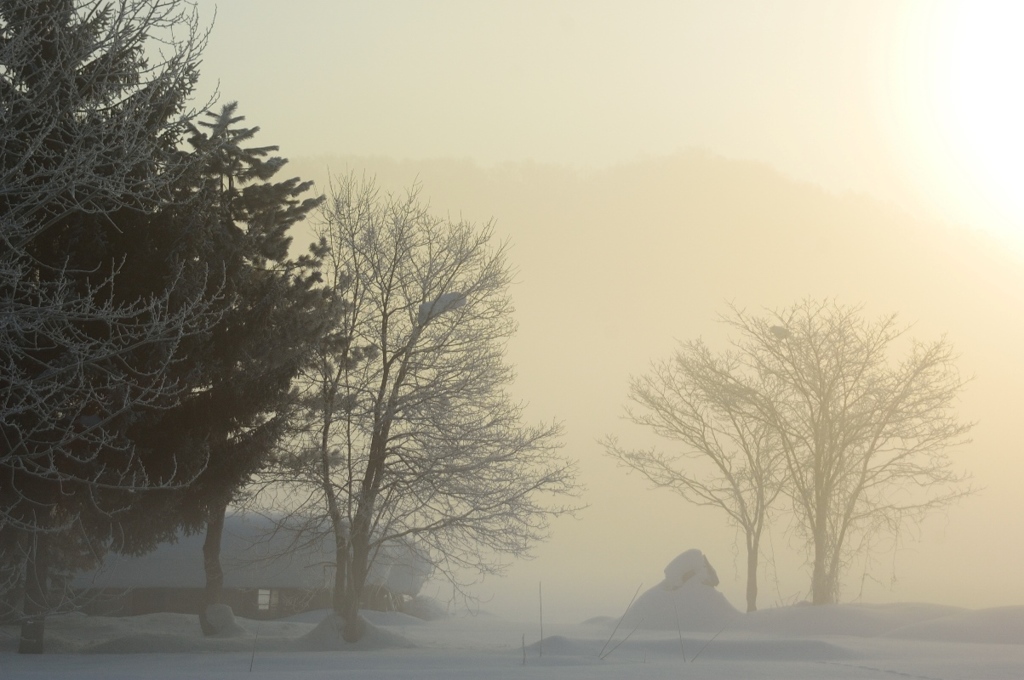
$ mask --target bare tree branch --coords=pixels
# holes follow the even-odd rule
[[[756,391],[745,384],[739,358],[731,353],[716,358],[701,341],[681,345],[670,360],[653,364],[650,373],[630,380],[629,399],[634,406],[625,410],[627,418],[679,446],[671,455],[654,449],[634,450],[622,448],[613,436],[602,441],[606,452],[625,466],[640,473],[656,487],[671,489],[693,504],[719,508],[744,532],[747,556],[747,610],[756,610],[758,562],[762,532],[785,481],[785,468],[782,450],[774,431],[752,413],[750,400]]]
[[[842,573],[852,556],[851,539],[885,529],[897,532],[903,523],[918,521],[931,511],[948,506],[971,492],[967,475],[954,471],[947,449],[966,443],[972,424],[959,421],[952,407],[963,388],[951,346],[945,338],[926,344],[911,340],[909,353],[894,366],[889,362],[893,344],[903,338],[907,329],[897,325],[895,314],[872,321],[863,320],[860,307],[845,307],[829,301],[807,300],[763,317],[753,317],[736,308],[723,320],[741,334],[735,345],[748,370],[773,391],[759,388],[752,411],[777,433],[789,470],[788,490],[813,552],[812,602],[836,602]]]
[[[304,380],[309,430],[296,443],[288,474],[298,474],[297,484],[318,490],[301,511],[331,518],[338,551],[337,610],[346,617],[348,635],[357,637],[359,597],[374,555],[390,545],[411,545],[456,582],[466,569],[495,574],[503,569],[502,555],[521,556],[546,535],[550,518],[572,510],[570,506],[549,504],[544,497],[575,494],[574,466],[557,455],[561,427],[556,423],[523,426],[523,407],[507,395],[514,371],[504,360],[505,343],[516,329],[507,290],[511,280],[504,244],[491,247],[493,228],[434,218],[420,201],[415,188],[404,196],[381,196],[371,182],[360,183],[350,176],[336,180],[318,234],[329,247],[324,277],[346,301],[339,313],[337,335],[326,343]]]

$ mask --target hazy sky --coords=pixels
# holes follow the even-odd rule
[[[761,163],[832,193],[868,194],[933,223],[969,225],[1024,256],[1024,96],[1019,73],[1024,65],[1024,2],[856,0],[659,2],[539,1],[350,2],[338,0],[198,0],[203,17],[216,20],[203,64],[203,93],[219,87],[223,101],[237,100],[248,123],[262,127],[259,143],[275,144],[307,174],[316,157],[464,160],[498,170],[487,178],[467,166],[413,163],[401,171],[418,174],[434,204],[483,221],[494,215],[502,234],[511,234],[521,282],[514,291],[522,331],[509,352],[519,371],[518,391],[538,417],[566,419],[568,452],[582,462],[590,506],[577,523],[559,523],[553,543],[538,549],[538,561],[513,568],[509,587],[494,584],[495,603],[529,610],[540,579],[547,597],[590,597],[597,588],[605,594],[586,614],[615,614],[641,579],[653,585],[666,561],[691,546],[715,553],[723,589],[736,605],[743,603],[731,529],[716,515],[646,491],[600,455],[595,439],[616,430],[628,376],[670,350],[673,339],[713,335],[722,300],[737,297],[755,307],[786,304],[805,295],[843,295],[880,312],[898,311],[929,339],[945,331],[964,353],[964,375],[976,375],[964,404],[965,417],[979,420],[970,468],[987,493],[925,531],[926,544],[901,551],[899,566],[860,580],[902,578],[878,585],[873,596],[983,606],[1024,602],[1024,588],[1015,567],[979,576],[977,563],[1024,562],[1024,545],[980,532],[992,526],[1020,537],[1018,407],[1024,364],[1005,365],[1024,344],[1019,273],[1008,285],[1002,263],[988,271],[975,259],[947,275],[933,262],[956,262],[956,246],[935,245],[921,274],[904,273],[904,262],[927,249],[903,234],[883,244],[906,220],[865,203],[845,203],[786,184],[751,165],[716,163],[714,156]],[[591,171],[645,158],[664,191],[611,170],[584,186],[562,171],[501,175],[502,163],[529,160]],[[763,582],[764,604],[791,600],[804,586],[802,572],[790,582]],[[694,148],[709,151],[707,159],[690,155],[659,168],[656,159]],[[976,300],[974,281],[1006,296]],[[605,198],[620,190],[638,203],[619,205]],[[839,231],[818,237],[816,220]],[[797,249],[769,252],[791,237]],[[850,253],[841,264],[822,254]],[[778,554],[791,547],[779,533]],[[905,259],[880,256],[888,247]]]
[[[732,158],[759,160],[830,189],[861,191],[897,202],[916,213],[1013,233],[1024,226],[1022,179],[1024,96],[1018,82],[1024,48],[1015,31],[1024,18],[1024,6],[1017,2],[858,0],[655,2],[548,1],[540,2],[294,0],[285,6],[275,0],[199,0],[205,18],[218,14],[204,64],[204,87],[219,85],[224,99],[235,100],[290,157],[329,153],[415,158],[466,157],[485,164],[526,159],[591,167],[698,146]]]

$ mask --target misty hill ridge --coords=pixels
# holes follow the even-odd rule
[[[583,304],[577,294],[593,299],[607,294],[624,302],[638,294],[668,296],[669,290],[650,290],[667,284],[690,297],[710,301],[713,317],[726,299],[754,307],[778,307],[803,297],[836,297],[846,302],[865,302],[871,310],[900,312],[908,321],[939,318],[950,305],[995,306],[1024,299],[1021,263],[1002,253],[997,242],[982,231],[918,221],[894,206],[862,195],[836,195],[808,183],[793,180],[761,163],[729,160],[699,150],[584,172],[561,166],[521,163],[484,168],[464,160],[399,161],[379,158],[309,158],[293,161],[288,168],[326,187],[326,167],[338,174],[350,169],[376,177],[382,188],[400,191],[419,180],[435,211],[479,221],[496,218],[498,234],[510,236],[523,283],[534,284],[533,271],[581,267],[584,273],[563,277],[547,293]],[[605,282],[596,288],[592,276]]]

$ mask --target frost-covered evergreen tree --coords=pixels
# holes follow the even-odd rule
[[[175,369],[192,375],[193,389],[182,405],[165,414],[159,424],[144,434],[153,446],[206,447],[209,461],[195,483],[175,495],[179,523],[187,530],[207,529],[204,557],[207,579],[207,604],[219,603],[223,576],[219,563],[220,540],[227,506],[254,472],[268,461],[268,456],[282,434],[292,403],[291,382],[330,319],[328,291],[318,288],[317,252],[293,260],[289,255],[290,229],[322,201],[306,195],[312,184],[295,178],[272,181],[286,161],[272,154],[278,147],[247,146],[259,129],[238,126],[244,120],[233,103],[205,116],[190,137],[197,170],[182,187],[182,200],[163,215],[184,252],[183,257],[200,260],[219,276],[208,278],[206,296],[228,300],[224,314],[208,334],[185,342],[187,360]],[[212,633],[205,616],[201,611],[203,630]]]
[[[202,269],[198,263],[170,262],[157,251],[147,263],[127,257],[147,220],[166,201],[189,161],[175,149],[191,117],[186,105],[194,84],[204,39],[191,4],[168,0],[126,0],[110,3],[75,0],[5,0],[0,3],[0,552],[8,574],[23,576],[24,621],[21,650],[42,651],[43,614],[55,607],[51,561],[86,563],[96,557],[83,550],[69,556],[68,546],[115,541],[138,493],[146,490],[179,488],[192,482],[206,462],[192,457],[147,456],[135,446],[129,433],[143,413],[173,406],[188,387],[170,377],[185,340],[207,331],[218,312],[187,283]],[[128,267],[146,268],[150,276],[126,286]],[[160,39],[161,51],[146,53],[152,39]]]

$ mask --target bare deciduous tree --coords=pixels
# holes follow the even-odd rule
[[[883,530],[897,535],[903,523],[918,521],[931,511],[947,506],[971,492],[965,474],[955,471],[947,449],[966,442],[972,424],[959,421],[953,407],[963,388],[952,347],[945,337],[930,343],[907,340],[907,354],[892,364],[893,345],[902,339],[908,328],[898,325],[895,314],[865,321],[860,307],[846,307],[830,301],[805,300],[788,308],[757,318],[735,308],[725,321],[741,334],[735,344],[756,384],[746,381],[760,418],[775,432],[786,458],[789,475],[787,487],[800,525],[806,534],[812,554],[811,600],[816,605],[838,600],[842,573],[854,554],[851,546],[856,538],[867,539]]]
[[[465,569],[494,574],[503,568],[502,555],[521,555],[546,535],[549,518],[572,509],[545,503],[544,496],[574,493],[574,466],[557,455],[559,424],[522,425],[522,407],[507,394],[514,372],[504,359],[505,343],[516,328],[507,291],[511,278],[503,245],[491,248],[492,229],[433,217],[413,191],[403,197],[381,196],[372,184],[346,177],[337,182],[325,207],[319,234],[329,245],[325,278],[345,299],[334,339],[326,344],[306,378],[307,438],[291,465],[307,492],[299,512],[330,518],[337,554],[335,608],[345,621],[344,636],[351,641],[363,635],[357,608],[371,563],[382,547],[401,541],[430,556],[436,567],[455,580]]]
[[[649,373],[630,380],[629,399],[635,406],[626,410],[628,419],[679,445],[681,449],[667,453],[654,449],[626,449],[612,436],[603,441],[606,452],[625,466],[642,474],[656,487],[674,490],[691,503],[719,508],[744,532],[747,562],[746,611],[756,610],[760,542],[772,505],[781,493],[785,477],[785,461],[776,434],[751,411],[746,390],[739,390],[729,377],[740,368],[740,358],[732,352],[716,358],[702,341],[682,345],[669,360],[654,364]]]
[[[894,366],[889,361],[894,345],[906,332],[893,314],[872,322],[863,320],[860,307],[845,307],[830,301],[808,300],[758,318],[735,308],[722,320],[740,333],[731,352],[716,360],[701,343],[686,344],[673,362],[656,367],[653,376],[633,381],[630,397],[645,409],[632,419],[688,446],[690,452],[713,462],[713,480],[698,479],[676,459],[651,451],[632,452],[621,450],[613,439],[606,442],[610,453],[660,486],[672,487],[694,502],[721,506],[745,529],[761,499],[757,487],[765,485],[766,499],[778,493],[778,482],[792,500],[798,526],[807,539],[812,562],[811,597],[814,605],[837,602],[842,574],[857,551],[851,545],[866,546],[882,530],[897,535],[905,522],[913,522],[970,494],[967,476],[955,471],[946,450],[965,442],[972,424],[960,422],[952,408],[963,387],[951,346],[945,338],[928,344],[910,340],[908,354]],[[782,475],[774,471],[781,459],[786,469]]]

